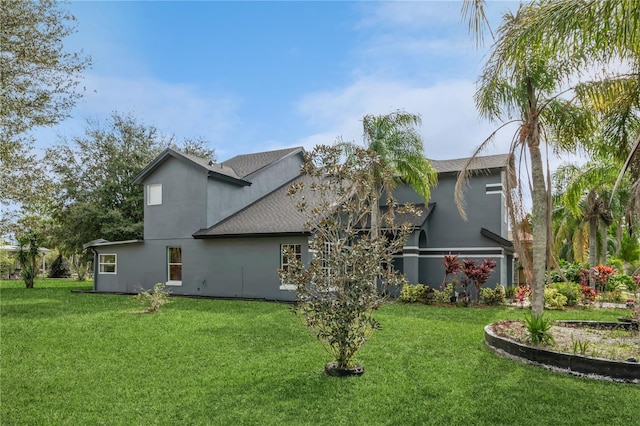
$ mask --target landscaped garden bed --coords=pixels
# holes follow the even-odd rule
[[[550,335],[549,344],[529,345],[526,325],[516,319],[496,322],[485,327],[485,343],[498,354],[563,372],[591,377],[640,383],[640,344],[637,324],[629,322],[573,321],[558,321],[548,331]]]

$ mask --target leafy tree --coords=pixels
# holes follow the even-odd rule
[[[10,200],[20,202],[34,195],[36,182],[42,182],[44,175],[31,151],[33,141],[28,132],[35,127],[53,125],[67,117],[70,110],[81,95],[78,89],[82,71],[90,64],[90,60],[81,53],[68,52],[63,45],[64,39],[75,32],[75,17],[59,7],[58,2],[51,0],[35,1],[17,0],[3,0],[0,4],[0,67],[1,71],[0,135],[0,201]]]
[[[130,116],[114,113],[109,122],[103,128],[98,122],[89,122],[84,136],[74,138],[47,150],[46,160],[57,182],[57,189],[53,197],[57,202],[51,213],[55,223],[52,232],[56,244],[62,253],[69,255],[82,252],[82,245],[99,237],[113,241],[143,238],[143,187],[133,184],[133,178],[139,173],[167,146],[177,146],[175,139],[163,136],[152,126],[146,126]],[[213,150],[207,148],[204,142],[199,140],[189,140],[185,142],[189,153],[204,155],[213,159]]]
[[[363,136],[365,147],[379,157],[380,161],[371,169],[374,185],[371,189],[373,195],[379,198],[383,188],[389,197],[394,186],[402,182],[410,185],[427,203],[430,198],[430,187],[437,185],[437,173],[428,159],[424,157],[423,141],[416,128],[421,124],[420,116],[399,110],[385,115],[366,115],[363,119]],[[380,211],[375,200],[371,205],[372,231],[376,236],[379,232],[380,220]],[[348,158],[354,159],[353,153],[357,150],[357,145],[344,142],[338,145],[347,153]],[[390,169],[393,179],[383,180],[384,175]]]
[[[334,360],[333,364],[328,364],[326,371],[330,372],[333,368],[344,369],[353,368],[352,359],[380,325],[372,313],[385,301],[384,292],[379,292],[377,280],[380,276],[382,286],[403,284],[405,279],[391,267],[394,253],[400,251],[411,230],[409,223],[398,224],[392,215],[395,209],[397,219],[402,214],[416,213],[412,206],[398,206],[393,199],[387,199],[388,207],[381,216],[385,232],[381,235],[375,234],[370,226],[371,203],[377,203],[382,195],[371,190],[394,178],[392,168],[384,166],[383,160],[372,151],[355,146],[351,152],[353,161],[341,162],[342,152],[340,147],[319,146],[307,154],[302,170],[305,177],[291,186],[289,193],[306,222],[305,228],[312,234],[308,250],[317,254],[306,264],[290,250],[285,251],[288,267],[279,271],[283,282],[295,284],[297,292],[296,311],[304,317],[307,324]],[[379,170],[377,175],[372,174],[370,170]]]

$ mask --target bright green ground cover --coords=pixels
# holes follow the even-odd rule
[[[479,425],[483,424],[524,425],[622,425],[637,424],[640,390],[637,385],[602,382],[556,374],[496,357],[483,346],[483,325],[504,318],[523,318],[524,310],[502,308],[457,308],[394,304],[384,307],[377,316],[384,328],[366,345],[358,359],[367,369],[363,377],[342,379],[326,377],[320,371],[329,358],[298,319],[291,314],[287,304],[176,298],[157,315],[129,313],[139,308],[130,296],[71,294],[71,288],[90,288],[90,284],[53,280],[38,281],[34,290],[25,290],[19,282],[0,281],[1,320],[0,425],[170,424],[191,425],[199,424],[232,425],[248,424],[407,425]],[[612,320],[628,312],[619,310],[580,311],[548,312],[552,318]]]

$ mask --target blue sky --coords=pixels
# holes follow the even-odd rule
[[[72,2],[68,7],[78,20],[78,32],[65,43],[72,49],[83,49],[93,60],[92,68],[85,72],[85,95],[72,112],[72,117],[56,127],[37,132],[40,148],[83,133],[86,119],[106,120],[113,111],[132,114],[138,119],[178,138],[200,137],[209,141],[220,161],[240,154],[300,145],[309,148],[318,143],[333,143],[338,137],[361,142],[361,117],[366,114],[383,114],[399,109],[421,114],[426,156],[441,159],[469,156],[496,125],[479,121],[472,98],[486,49],[477,50],[460,15],[461,2],[443,2],[217,2],[120,2]],[[490,19],[496,27],[500,14],[516,2],[489,2]],[[511,135],[505,133],[486,153],[506,152]]]

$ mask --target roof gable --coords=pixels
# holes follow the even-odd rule
[[[168,147],[161,153],[133,179],[133,184],[139,184],[165,162],[170,158],[174,158],[189,166],[194,167],[212,178],[236,184],[236,185],[245,186],[251,185],[251,183],[239,177],[232,168],[221,164],[192,155],[183,153]]]

